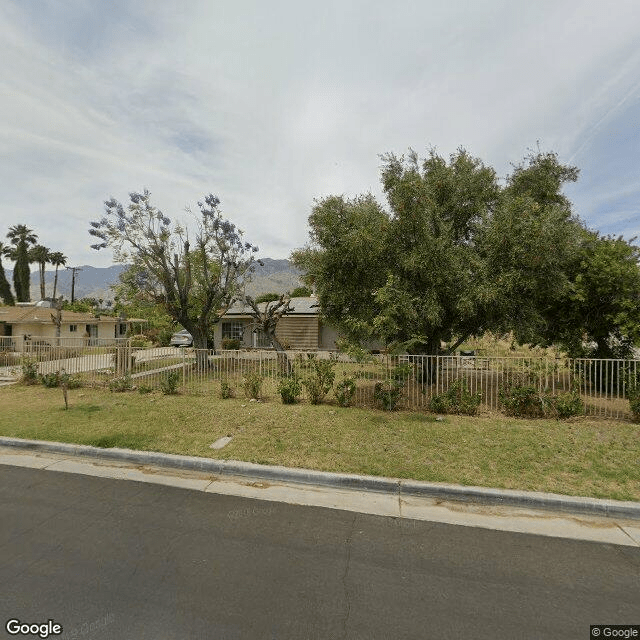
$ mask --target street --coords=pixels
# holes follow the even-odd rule
[[[154,640],[198,638],[220,640],[250,639],[501,638],[589,638],[589,624],[640,624],[640,553],[638,548],[377,516],[191,491],[173,487],[0,465],[0,595],[3,637],[12,637],[3,629],[10,618],[33,624],[52,620],[63,627],[61,638]]]

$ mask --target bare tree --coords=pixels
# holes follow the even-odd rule
[[[260,330],[266,335],[276,351],[280,370],[283,374],[288,375],[291,373],[291,365],[288,359],[285,349],[277,337],[276,332],[278,323],[283,316],[288,313],[295,310],[290,304],[290,297],[286,295],[282,295],[276,300],[263,303],[256,303],[255,299],[250,296],[245,296],[245,302],[251,309],[251,314],[255,321],[251,325],[254,331]]]

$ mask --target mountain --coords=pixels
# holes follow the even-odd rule
[[[301,272],[294,267],[287,259],[279,259],[262,258],[263,266],[257,265],[251,281],[245,288],[247,295],[256,296],[266,293],[285,293],[303,285],[300,279]]]
[[[286,260],[263,258],[264,266],[257,265],[252,280],[246,287],[246,294],[254,296],[269,292],[284,293],[302,285],[300,278],[300,272]],[[117,283],[119,274],[125,269],[125,265],[115,265],[105,268],[98,268],[83,264],[76,273],[75,294],[76,299],[87,297],[106,300],[113,300],[113,295],[110,286]],[[58,272],[57,294],[62,295],[67,299],[71,299],[71,287],[72,271],[62,268]],[[31,300],[38,300],[40,296],[38,271],[31,273]],[[45,290],[48,296],[52,296],[55,271],[46,271]],[[13,270],[5,269],[7,279],[12,285]]]

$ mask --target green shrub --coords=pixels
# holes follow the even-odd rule
[[[27,385],[33,385],[38,383],[38,376],[39,378],[37,360],[29,357],[23,357],[21,364],[21,383]]]
[[[471,393],[468,389],[466,381],[459,380],[452,383],[447,391],[444,393],[432,396],[429,401],[429,410],[435,413],[470,415],[476,415],[481,402],[481,393]]]
[[[376,382],[374,388],[374,398],[381,403],[384,410],[390,411],[395,410],[402,396],[402,383],[396,380],[391,379],[386,382]]]
[[[114,378],[108,382],[108,387],[111,392],[124,392],[129,391],[133,389],[133,385],[130,373],[123,376]]]
[[[553,408],[557,417],[561,419],[584,414],[584,404],[582,399],[578,393],[574,392],[567,392],[554,397],[552,403]]]
[[[160,387],[163,394],[168,395],[176,395],[178,392],[178,386],[180,379],[180,371],[171,371],[161,379],[160,383]]]
[[[40,381],[44,387],[49,388],[55,388],[59,386],[61,381],[60,371],[46,373],[39,376]]]
[[[292,404],[296,403],[301,392],[301,384],[298,378],[292,377],[286,377],[281,379],[277,387],[277,390],[281,397],[283,404]]]
[[[409,363],[404,363],[396,366],[390,372],[390,378],[398,382],[406,383],[411,377],[413,373],[413,365]]]
[[[83,379],[79,376],[74,376],[64,373],[61,377],[61,383],[66,383],[67,389],[77,389],[83,387]]]
[[[337,384],[334,393],[339,405],[343,407],[351,406],[350,405],[356,393],[356,384],[354,378],[351,376],[345,376],[344,379]]]
[[[245,394],[248,398],[259,399],[264,378],[259,371],[254,370],[247,373],[243,380],[243,386]]]
[[[543,397],[534,386],[528,385],[516,385],[503,385],[499,392],[499,401],[506,415],[518,417],[542,417],[545,413],[545,406]]]
[[[144,385],[139,385],[138,388],[138,393],[141,394],[148,394],[152,392],[152,388],[148,386]]]
[[[221,399],[228,399],[234,397],[235,393],[234,389],[227,378],[222,378],[220,382],[221,387],[220,390],[220,395]]]
[[[628,374],[627,377],[626,393],[629,403],[633,421],[640,424],[640,380],[637,375]]]
[[[140,348],[144,348],[147,342],[147,336],[143,334],[137,334],[133,336],[132,335],[130,343],[131,347]]]
[[[224,338],[221,344],[223,350],[239,350],[242,344],[240,339]]]
[[[315,358],[310,361],[311,375],[301,382],[306,388],[311,404],[319,404],[326,395],[332,388],[335,377],[335,373],[334,369],[337,362],[333,359],[325,360]]]
[[[584,414],[584,402],[576,390],[555,395],[540,391],[533,386],[527,385],[512,384],[501,388],[499,394],[499,399],[505,413],[509,416],[535,418],[548,417],[562,419]]]

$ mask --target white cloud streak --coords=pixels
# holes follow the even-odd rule
[[[637,115],[640,56],[634,48],[640,20],[635,1],[542,1],[525,5],[497,0],[468,3],[411,2],[237,3],[142,1],[104,3],[75,0],[34,6],[16,1],[0,6],[0,44],[4,67],[0,113],[0,229],[23,222],[37,230],[43,243],[66,253],[74,263],[110,264],[110,256],[89,251],[88,221],[102,214],[102,201],[112,195],[123,201],[129,191],[150,188],[156,204],[172,217],[210,191],[221,196],[224,211],[267,256],[283,257],[306,241],[306,219],[315,198],[335,193],[379,192],[379,153],[404,151],[410,146],[423,153],[431,144],[446,155],[462,145],[504,173],[540,140],[543,148],[557,150],[562,160],[604,165],[618,152],[602,138],[610,125],[633,128],[625,118]],[[600,214],[591,197],[596,192],[607,207],[615,191],[637,200],[639,185],[629,175],[617,182],[590,170],[590,182],[576,186],[571,194],[597,227]]]

